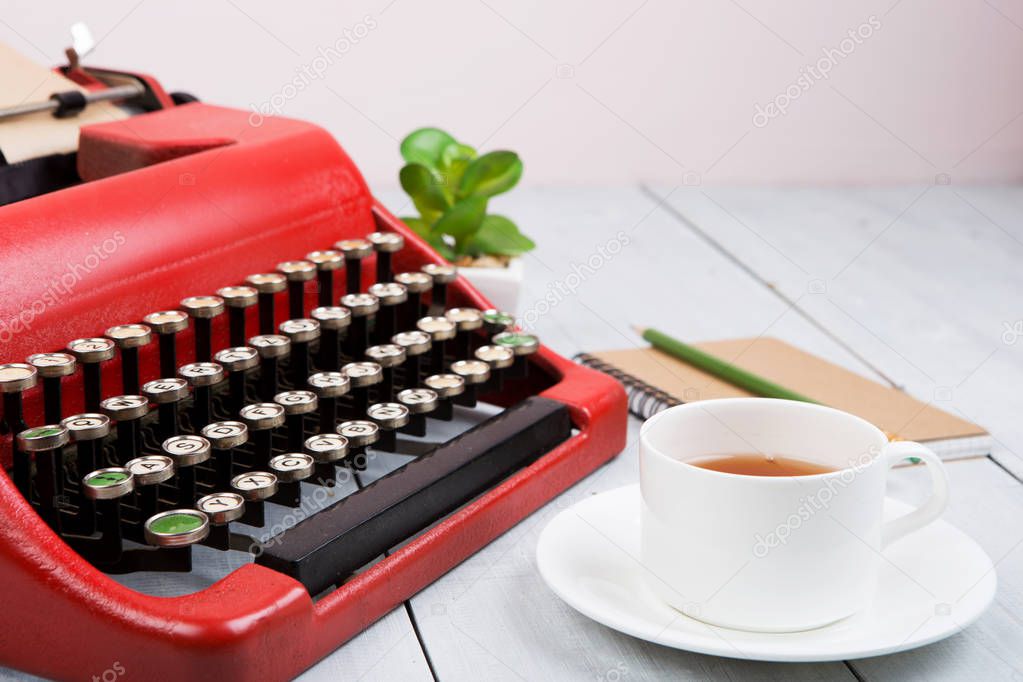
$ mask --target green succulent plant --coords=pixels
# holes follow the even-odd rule
[[[436,128],[421,128],[411,133],[401,143],[399,151],[406,162],[399,174],[401,186],[412,200],[420,216],[401,218],[407,225],[431,244],[443,256],[451,261],[485,255],[513,257],[534,249],[536,243],[521,233],[513,221],[504,216],[487,212],[489,199],[509,190],[517,184],[523,172],[523,164],[515,152],[502,150],[489,152],[480,156],[473,147],[459,142],[446,132]]]

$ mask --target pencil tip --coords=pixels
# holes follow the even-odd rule
[[[647,328],[637,325],[632,325],[632,329],[639,335],[642,336],[647,330]]]

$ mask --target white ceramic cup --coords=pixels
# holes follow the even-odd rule
[[[783,400],[743,398],[703,401],[670,408],[647,420],[640,433],[641,557],[648,584],[661,599],[691,617],[722,627],[769,632],[799,631],[827,625],[848,616],[870,604],[884,546],[940,517],[948,500],[947,474],[939,458],[925,446],[911,442],[890,442],[880,430],[857,416],[819,405]],[[888,470],[894,463],[916,456],[928,465],[933,489],[930,498],[912,513],[882,524],[882,512]],[[757,453],[793,458],[829,466],[836,471],[817,475],[782,477],[738,475],[710,470],[686,463],[706,457]]]

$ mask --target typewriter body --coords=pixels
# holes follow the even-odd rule
[[[0,169],[0,185],[8,191],[0,211],[0,383],[4,399],[0,488],[0,664],[59,679],[81,678],[118,664],[136,679],[284,679],[296,675],[396,607],[624,448],[626,411],[624,390],[611,378],[563,359],[520,330],[373,197],[356,167],[331,135],[311,124],[193,102],[177,104],[149,76],[80,71],[73,77],[94,92],[126,79],[141,86],[133,117],[82,127],[77,152]],[[122,578],[140,573],[187,577],[209,553],[233,553],[237,567],[203,586],[190,583],[173,597],[155,596],[125,585]],[[454,433],[454,423],[473,418],[470,428]]]

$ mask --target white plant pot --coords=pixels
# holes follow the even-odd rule
[[[495,308],[516,315],[524,278],[524,266],[521,258],[512,258],[507,267],[459,267],[459,273],[463,275],[492,302]]]

